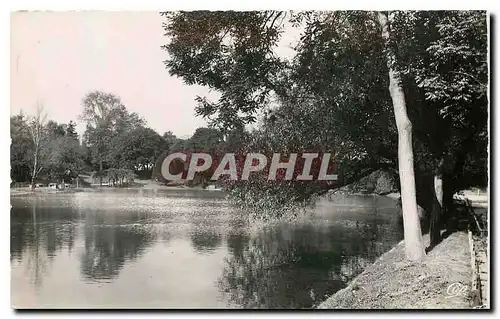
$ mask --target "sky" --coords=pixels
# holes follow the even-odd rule
[[[71,120],[78,122],[77,131],[81,134],[86,127],[77,119],[82,110],[81,100],[91,90],[99,90],[117,94],[129,111],[136,112],[146,120],[149,126],[161,134],[167,131],[171,131],[180,138],[192,135],[197,127],[208,126],[205,120],[195,116],[194,109],[196,104],[194,100],[197,95],[215,97],[206,87],[184,85],[181,79],[169,75],[163,63],[168,54],[159,47],[168,41],[163,34],[162,24],[163,18],[156,12],[122,12],[85,11],[81,12],[17,12],[11,14],[11,115],[17,114],[22,110],[27,114],[35,114],[37,100],[41,102],[50,119],[65,123]],[[292,51],[288,46],[298,38],[299,33],[285,36],[278,50],[280,55],[291,56]]]

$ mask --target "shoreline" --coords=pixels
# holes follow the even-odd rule
[[[364,271],[353,279],[346,287],[338,291],[320,304],[317,309],[472,309],[472,295],[470,294],[472,270],[470,266],[470,252],[467,233],[456,232],[446,238],[426,255],[422,261],[414,262],[406,260],[404,250],[404,240],[399,243],[389,251],[383,254],[372,264],[366,267]],[[453,294],[451,287],[467,287],[459,294]],[[424,235],[424,242],[428,245],[430,236]]]
[[[473,208],[489,208],[489,199],[488,194],[484,194],[480,195],[466,193],[462,195],[454,195],[454,198],[457,199],[462,197],[469,200]],[[400,193],[394,192],[395,193],[382,194],[384,195],[372,193],[371,194],[355,193],[344,194],[344,195],[367,196],[377,196],[390,198],[396,200],[401,197]],[[335,193],[331,193],[328,195],[335,195]]]
[[[378,258],[361,273],[348,283],[347,287],[336,292],[321,303],[317,308],[322,309],[461,309],[484,308],[471,281],[473,270],[471,264],[470,232],[455,232],[447,237],[427,254],[421,262],[411,262],[405,259],[404,239]],[[460,195],[455,195],[455,198],[465,198],[469,200],[472,208],[489,209],[489,194],[471,194],[466,192]],[[399,193],[391,193],[386,195],[368,194],[374,196],[383,196],[395,199],[401,198]],[[451,287],[462,287],[462,293],[458,295],[450,295]],[[424,239],[425,246],[429,246],[429,235],[425,234]]]
[[[18,196],[27,195],[35,193],[40,194],[58,194],[84,192],[98,192],[102,190],[173,190],[171,191],[179,190],[198,191],[217,192],[221,192],[221,189],[206,189],[199,187],[193,187],[171,186],[149,187],[144,186],[132,187],[108,187],[105,186],[101,187],[87,187],[60,189],[58,190],[45,188],[32,190],[28,188],[10,188],[10,196]]]

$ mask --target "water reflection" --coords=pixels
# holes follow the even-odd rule
[[[75,235],[75,218],[74,214],[66,209],[56,208],[49,210],[43,207],[38,207],[35,201],[33,205],[17,208],[15,215],[11,213],[11,260],[20,260],[24,251],[30,249],[32,250],[41,248],[45,249],[48,257],[52,257],[61,249],[66,247],[70,250],[73,250]]]
[[[210,231],[195,231],[190,235],[192,245],[197,253],[208,253],[212,252],[216,249],[222,245],[222,236],[216,232]]]
[[[392,228],[398,226],[393,223],[382,223],[373,221],[368,223],[354,222],[352,227],[345,227],[342,222],[328,225],[301,225],[267,229],[255,235],[228,236],[227,245],[232,254],[225,259],[225,266],[218,284],[221,290],[233,304],[246,308],[308,308],[319,304],[329,295],[342,288],[378,256],[387,250],[400,240],[400,235]]]
[[[73,251],[76,234],[76,226],[73,212],[66,209],[56,208],[49,210],[43,207],[38,207],[39,203],[33,200],[32,204],[16,209],[15,216],[11,213],[11,261],[16,262],[24,261],[31,282],[37,286],[40,286],[44,275],[50,268],[52,261],[59,251],[66,248],[69,252]]]
[[[126,261],[133,262],[139,258],[146,248],[152,244],[156,239],[155,233],[151,231],[147,224],[141,225],[141,220],[137,215],[131,219],[131,224],[117,224],[116,215],[100,215],[95,213],[91,214],[87,214],[84,223],[84,251],[80,258],[81,274],[87,278],[97,280],[116,278]]]
[[[158,192],[128,190],[112,192],[106,190],[99,193],[41,195],[11,198],[11,254],[13,298],[18,304],[29,303],[25,295],[35,295],[31,289],[36,290],[35,304],[94,306],[104,304],[123,305],[130,304],[163,306],[166,302],[171,305],[209,305],[220,306],[217,296],[222,295],[223,305],[251,308],[307,308],[318,304],[329,295],[342,288],[367,265],[401,239],[402,232],[398,223],[387,210],[386,201],[378,199],[352,198],[315,207],[315,215],[293,224],[284,223],[259,229],[249,228],[247,217],[234,211],[220,194],[207,192]]]

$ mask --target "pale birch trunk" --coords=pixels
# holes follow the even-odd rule
[[[46,119],[46,114],[44,114],[43,107],[40,103],[37,106],[37,112],[36,116],[32,118],[29,128],[34,145],[33,164],[32,174],[31,181],[31,186],[33,190],[37,179],[36,178],[42,169],[42,165],[40,163],[40,156],[42,145],[42,143],[45,138],[44,126]]]
[[[417,208],[412,141],[412,125],[407,113],[405,98],[402,86],[399,72],[394,68],[395,54],[391,49],[389,44],[390,34],[388,22],[388,14],[379,11],[378,17],[382,32],[382,37],[385,41],[386,45],[386,51],[387,63],[389,71],[389,89],[392,100],[398,133],[398,161],[401,190],[404,230],[404,234],[406,257],[410,260],[419,260],[425,256],[425,251]]]
[[[32,172],[31,183],[31,188],[34,189],[35,187],[35,183],[37,174],[38,164],[38,146],[36,145],[35,144],[34,160]]]

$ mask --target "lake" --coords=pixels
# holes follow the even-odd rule
[[[11,304],[17,308],[273,308],[313,308],[341,288],[383,253],[387,251],[403,238],[402,223],[396,212],[395,201],[386,197],[368,196],[336,196],[333,201],[319,200],[307,215],[294,222],[273,223],[265,227],[249,221],[244,214],[230,205],[223,192],[195,190],[104,189],[94,192],[60,193],[45,194],[39,193],[11,197]]]

